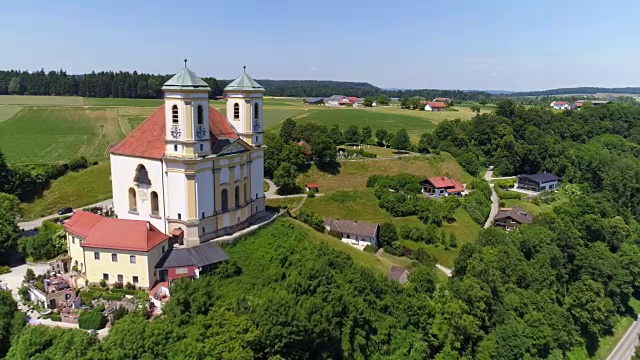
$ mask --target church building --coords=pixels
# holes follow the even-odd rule
[[[165,233],[183,232],[180,241],[187,246],[197,245],[244,228],[252,216],[265,210],[265,200],[263,190],[264,168],[262,99],[265,89],[248,75],[244,73],[224,89],[226,100],[226,117],[209,105],[209,86],[186,66],[162,86],[166,103],[110,151],[114,211],[119,219],[146,220]]]
[[[116,219],[108,219],[79,210],[66,224],[69,254],[75,270],[84,273],[88,282],[108,281],[129,282],[142,287],[150,287],[156,282],[204,271],[226,258],[223,251],[209,241],[248,227],[253,219],[265,211],[264,181],[263,114],[262,103],[265,90],[245,72],[224,89],[226,101],[226,116],[209,105],[209,86],[185,65],[185,67],[163,85],[164,104],[120,142],[110,150],[113,203]],[[198,247],[199,258],[207,251],[212,253],[207,261],[186,261],[181,251],[173,251],[174,245],[183,248]]]

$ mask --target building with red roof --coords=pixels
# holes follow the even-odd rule
[[[550,106],[553,108],[559,110],[567,110],[571,109],[571,105],[565,101],[555,101],[550,104]]]
[[[110,149],[112,190],[114,211],[119,219],[147,221],[166,235],[180,229],[183,233],[178,239],[180,245],[194,246],[247,227],[252,218],[266,209],[263,185],[264,174],[263,96],[265,89],[245,72],[225,88],[226,114],[221,113],[209,105],[209,86],[186,66],[163,85],[165,103],[121,141]]]
[[[432,101],[428,101],[423,105],[425,105],[424,110],[427,111],[445,111],[447,107],[447,105],[443,102]]]
[[[421,184],[422,189],[422,193],[438,197],[439,196],[443,196],[454,195],[461,196],[465,194],[466,190],[463,184],[455,180],[449,178],[445,176],[440,176],[438,177],[432,177],[422,181]]]

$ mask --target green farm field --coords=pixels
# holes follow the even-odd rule
[[[86,105],[93,106],[119,106],[142,107],[158,107],[163,104],[163,99],[139,99],[117,98],[84,98]]]
[[[49,105],[66,106],[81,106],[85,105],[84,101],[82,97],[68,96],[40,96],[18,95],[2,95],[0,98],[0,105],[22,105],[45,106]]]
[[[107,157],[107,147],[122,138],[124,134],[118,126],[117,115],[114,109],[104,108],[58,107],[39,107],[26,107],[10,119],[0,123],[0,143],[7,161],[11,163],[43,163],[62,162],[78,156],[85,156],[89,159],[102,159]]]
[[[23,108],[22,106],[14,105],[0,105],[0,122],[4,121],[9,119],[19,112]]]

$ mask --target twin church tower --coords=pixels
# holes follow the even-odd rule
[[[264,170],[263,95],[266,90],[245,72],[224,89],[226,116],[209,105],[210,86],[187,67],[185,62],[185,67],[163,85],[164,104],[110,151],[114,209],[118,218],[148,221],[162,231],[176,235],[184,246],[194,246],[249,226],[254,217],[265,210],[265,200],[263,190]]]

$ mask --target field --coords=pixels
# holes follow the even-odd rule
[[[90,159],[102,159],[106,157],[108,146],[115,143],[124,136],[117,124],[117,116],[114,109],[106,108],[53,107],[26,107],[10,119],[0,123],[0,143],[8,163],[42,163],[61,162],[77,156],[85,156]]]
[[[41,197],[30,203],[22,203],[23,218],[27,220],[49,215],[66,206],[77,207],[89,205],[104,200],[109,199],[112,195],[112,189],[110,179],[110,162],[104,162],[97,165],[78,172],[71,172],[52,182],[50,187]]]
[[[0,105],[0,122],[4,121],[9,119],[19,112],[21,109],[22,111],[22,106],[14,105]]]
[[[85,105],[84,101],[82,97],[66,96],[31,96],[25,95],[21,96],[15,95],[2,95],[0,98],[0,105],[37,105],[46,106],[50,105],[61,106],[81,106]]]
[[[358,161],[346,161],[340,163],[339,173],[335,175],[322,172],[313,167],[308,172],[301,175],[298,179],[298,184],[303,185],[309,182],[318,182],[320,192],[327,192],[340,190],[359,189],[365,188],[368,176],[375,174],[384,174],[388,175],[406,172],[416,175],[426,177],[445,175],[452,177],[463,183],[467,183],[471,180],[471,176],[467,174],[451,155],[446,152],[439,155],[412,157],[393,159]]]
[[[115,106],[138,107],[154,107],[156,108],[160,106],[164,103],[163,99],[139,99],[117,98],[84,98],[85,104],[91,106]]]

